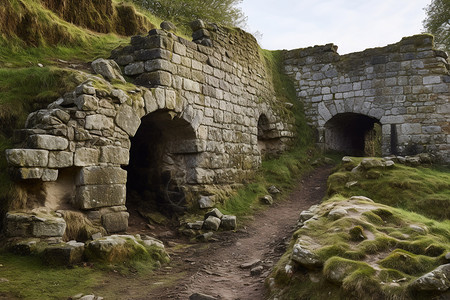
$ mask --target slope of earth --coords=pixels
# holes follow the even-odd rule
[[[124,276],[113,272],[96,290],[95,294],[101,295],[108,299],[186,299],[195,292],[210,295],[219,299],[236,299],[257,300],[264,299],[266,293],[264,285],[264,281],[270,272],[274,263],[278,260],[285,250],[298,218],[298,212],[320,202],[325,194],[326,187],[325,183],[331,167],[320,167],[303,180],[288,199],[277,203],[267,209],[256,214],[253,220],[249,221],[236,232],[223,232],[218,234],[215,241],[208,243],[185,244],[185,240],[179,239],[171,232],[160,232],[160,238],[164,240],[172,259],[171,263],[153,274],[145,276],[133,275]],[[251,276],[252,269],[255,274]]]

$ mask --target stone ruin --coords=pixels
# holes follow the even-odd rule
[[[198,205],[199,198],[214,202],[216,195],[243,182],[258,168],[264,155],[278,154],[288,149],[294,136],[294,119],[290,104],[277,101],[270,73],[266,68],[257,43],[253,36],[239,29],[230,29],[197,21],[193,25],[193,42],[165,30],[152,29],[147,36],[133,36],[130,45],[114,50],[111,57],[114,61],[97,60],[92,67],[103,76],[86,75],[88,80],[44,109],[29,114],[25,127],[15,133],[16,148],[5,151],[7,159],[23,198],[17,211],[10,211],[6,217],[6,233],[8,237],[22,237],[61,238],[65,231],[64,211],[77,211],[110,234],[127,231],[129,214],[125,205],[136,199],[144,203],[151,202],[153,208],[175,213]],[[364,140],[375,124],[380,124],[382,155],[429,152],[441,161],[450,162],[450,143],[449,67],[446,54],[433,49],[432,38],[427,35],[418,35],[386,47],[340,56],[333,44],[283,52],[286,72],[294,81],[299,101],[303,101],[310,125],[317,129],[317,141],[322,147],[354,154],[364,154]],[[119,69],[136,84],[125,83]]]
[[[340,56],[337,52],[337,46],[332,44],[288,51],[284,51],[286,72],[294,81],[298,97],[305,105],[305,112],[311,125],[317,129],[317,142],[323,148],[341,151],[351,155],[365,155],[365,138],[372,133],[374,125],[381,127],[381,155],[414,155],[425,152],[434,156],[436,160],[446,163],[450,163],[450,69],[447,53],[433,49],[433,37],[426,34],[403,38],[400,42],[380,48],[368,49],[364,51]]]
[[[115,61],[98,60],[93,63],[93,69],[105,77],[89,75],[85,82],[44,109],[30,113],[24,128],[15,133],[16,148],[6,150],[6,157],[23,198],[17,211],[10,211],[6,217],[6,233],[8,237],[62,237],[66,226],[63,217],[66,210],[80,212],[94,224],[100,225],[110,234],[127,230],[129,216],[126,205],[130,199],[151,202],[153,208],[175,213],[188,207],[198,206],[198,199],[206,197],[214,199],[217,193],[241,183],[257,169],[264,155],[279,154],[289,147],[293,136],[293,114],[283,105],[278,105],[270,75],[259,52],[258,44],[252,36],[239,29],[227,29],[198,21],[194,23],[193,41],[189,41],[165,30],[151,30],[147,36],[135,36],[131,38],[131,44],[113,51],[111,58]],[[118,65],[123,69],[124,75],[129,76],[136,85],[126,83],[121,74]],[[39,225],[47,230],[39,231]]]

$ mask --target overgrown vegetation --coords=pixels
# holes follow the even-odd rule
[[[368,197],[380,203],[413,211],[438,220],[444,220],[450,218],[450,169],[441,167],[412,167],[400,164],[397,164],[391,168],[380,167],[363,172],[350,172],[363,158],[352,157],[353,162],[341,165],[328,179],[328,195],[338,194],[348,197],[355,195],[360,195]]]
[[[435,36],[435,42],[438,48],[450,52],[450,1],[446,0],[432,0],[430,4],[425,8],[426,14],[427,15],[423,23],[425,30]]]
[[[181,0],[133,0],[134,3],[148,10],[153,14],[159,16],[164,19],[169,20],[178,25],[186,28],[190,22],[197,19],[201,19],[207,22],[219,23],[226,26],[240,27],[244,27],[246,20],[246,18],[242,11],[237,5],[243,1],[241,0],[202,0],[204,1],[194,0],[189,1]]]

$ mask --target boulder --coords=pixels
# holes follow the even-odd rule
[[[347,215],[348,213],[346,209],[342,208],[334,208],[329,212],[328,217],[333,220],[336,220],[341,218]]]
[[[382,161],[378,159],[368,158],[364,158],[361,162],[361,166],[366,170],[372,169],[373,168],[382,167],[384,166]]]
[[[273,197],[270,195],[266,195],[261,198],[261,202],[267,205],[272,205],[273,203]]]
[[[223,215],[223,213],[222,213],[216,208],[213,209],[207,213],[206,213],[204,217],[206,220],[209,216],[213,216],[217,218],[221,219]]]
[[[444,292],[450,288],[450,264],[445,264],[438,267],[434,270],[420,277],[411,283],[409,286],[410,289],[418,291],[433,291]]]
[[[268,192],[271,194],[277,194],[282,192],[275,186],[273,185],[268,188]]]
[[[161,29],[165,30],[169,32],[175,32],[177,30],[176,26],[172,23],[168,21],[163,21],[160,25]]]
[[[314,213],[308,210],[305,210],[300,213],[299,222],[303,222],[302,223],[310,219],[314,216]]]
[[[324,264],[323,263],[318,256],[304,246],[303,246],[298,243],[296,243],[293,248],[292,254],[291,256],[291,260],[307,268],[315,268],[320,267]]]
[[[139,235],[134,236],[130,235],[113,235],[94,240],[88,243],[86,250],[86,255],[89,259],[107,262],[122,262],[131,259],[135,259],[148,260],[157,257],[157,261],[164,262],[168,261],[169,257],[165,251],[163,244],[159,241],[151,239],[147,239],[143,240]]]
[[[211,215],[205,220],[203,224],[203,228],[207,230],[212,230],[216,231],[218,230],[221,223],[221,220],[218,218]]]
[[[236,216],[227,215],[223,215],[222,219],[221,220],[220,227],[225,230],[235,230],[237,226],[237,220]]]
[[[122,75],[120,68],[116,62],[112,60],[102,59],[104,58],[100,58],[94,61],[93,61],[91,65],[95,73],[102,75],[105,78],[110,81],[114,79],[120,81],[124,83],[126,82]]]
[[[212,237],[213,236],[213,232],[209,232],[196,236],[196,239],[201,242],[205,242],[209,241]]]

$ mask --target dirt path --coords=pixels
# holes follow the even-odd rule
[[[312,172],[309,176],[305,177],[289,198],[289,200],[278,203],[255,215],[249,226],[233,233],[225,232],[218,234],[216,242],[201,244],[196,244],[188,248],[177,247],[175,238],[170,241],[168,249],[172,257],[171,265],[162,268],[149,277],[136,279],[132,282],[125,278],[121,278],[121,286],[115,287],[114,294],[122,299],[188,299],[192,293],[201,293],[224,299],[260,300],[265,298],[264,280],[273,266],[283,254],[290,239],[300,211],[320,202],[326,192],[326,179],[330,171],[331,167],[321,167]],[[250,269],[244,269],[239,266],[258,260],[263,268],[260,274],[251,276]],[[105,288],[115,281],[112,277],[110,282],[105,282]],[[165,241],[171,240],[169,236]]]

